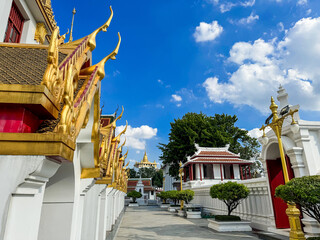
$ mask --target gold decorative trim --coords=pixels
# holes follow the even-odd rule
[[[48,33],[45,27],[44,23],[37,23],[34,39],[37,42],[41,44],[44,44],[46,38],[45,38]]]
[[[98,168],[83,168],[81,172],[81,179],[90,178],[99,178],[100,176],[100,169]]]
[[[54,97],[52,95],[46,87],[42,85],[29,85],[7,84],[0,84],[0,103],[15,104],[19,104],[27,106],[31,111],[35,111],[39,112],[39,108],[42,108],[44,110],[43,115],[40,115],[41,117],[50,119],[58,117],[59,111],[60,106],[54,101]]]
[[[64,160],[73,161],[73,156],[75,148],[75,144],[71,141],[68,141],[64,135],[55,133],[39,134],[41,133],[0,133],[0,155],[39,155],[46,156],[62,161]]]
[[[36,49],[34,48],[39,49],[48,49],[48,45],[31,44],[15,43],[0,43],[0,47],[5,47],[22,48],[31,48]]]
[[[112,184],[112,177],[104,177],[104,178],[97,180],[96,180],[95,184]]]

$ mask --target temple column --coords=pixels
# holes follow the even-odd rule
[[[240,175],[239,164],[233,164],[234,179],[240,179]]]
[[[19,239],[30,240],[38,239],[41,211],[46,184],[49,180],[57,171],[61,164],[46,157],[25,156],[35,161],[29,161],[37,166],[24,180],[16,189],[11,196],[3,239],[6,240],[15,240]],[[11,157],[20,158],[19,161],[24,161],[24,156],[6,156],[9,161]],[[32,169],[30,165],[29,167],[30,171]]]
[[[214,179],[221,179],[221,177],[220,164],[213,164]]]
[[[200,164],[200,180],[202,181],[204,178],[204,171],[203,164]]]
[[[191,168],[191,180],[194,180],[193,171],[193,164],[190,164]]]
[[[199,164],[195,164],[196,170],[196,180],[200,180],[200,168]]]

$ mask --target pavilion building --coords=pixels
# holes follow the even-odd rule
[[[235,154],[229,151],[229,144],[224,147],[217,148],[213,147],[201,147],[197,144],[195,144],[197,151],[191,156],[187,157],[187,161],[182,166],[184,169],[184,173],[183,180],[186,186],[192,186],[195,184],[216,184],[222,181],[227,180],[245,180],[251,178],[250,166],[253,162],[249,160],[240,159],[240,154]]]

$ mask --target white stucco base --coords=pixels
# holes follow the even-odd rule
[[[225,232],[242,231],[252,231],[252,229],[250,226],[250,222],[240,221],[217,221],[209,219],[208,218],[209,225],[208,223],[208,227],[214,230],[221,232]]]
[[[187,214],[187,218],[192,219],[200,219],[201,217],[201,211],[187,211],[186,214]]]
[[[140,205],[137,203],[129,203],[129,205],[127,206],[132,207],[138,207]]]
[[[170,206],[170,204],[164,204],[164,203],[159,206],[162,208],[169,208]]]

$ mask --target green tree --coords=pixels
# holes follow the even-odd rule
[[[139,177],[135,169],[133,168],[128,168],[130,169],[129,174],[129,178],[135,178]]]
[[[133,203],[136,203],[136,199],[139,198],[143,197],[142,196],[142,194],[141,193],[134,190],[130,192],[127,194],[127,197],[131,197],[133,201]]]
[[[152,178],[152,184],[153,186],[162,187],[163,183],[163,172],[160,168],[160,170],[158,170],[154,168],[140,168],[137,173],[137,177],[140,177],[140,174],[142,178]]]
[[[186,190],[179,191],[177,192],[178,198],[178,200],[182,200],[187,204],[191,201],[193,200],[194,196],[194,191],[188,189]]]
[[[164,203],[166,203],[166,200],[169,199],[169,194],[167,192],[163,191],[159,193],[158,192],[157,197],[158,197],[162,200],[163,200]]]
[[[169,190],[171,191],[166,191],[167,195],[168,193],[168,198],[172,200],[174,203],[175,206],[178,199],[178,191],[176,190]]]
[[[276,196],[281,198],[285,201],[289,203],[294,203],[300,205],[303,212],[307,215],[316,220],[320,223],[320,176],[306,176],[304,177],[291,179],[287,184],[278,186],[276,189],[275,194]]]
[[[159,143],[159,148],[162,152],[160,158],[164,164],[170,164],[169,174],[174,177],[178,178],[179,162],[182,161],[183,163],[187,161],[187,156],[191,156],[195,153],[196,149],[194,145],[196,143],[203,147],[223,147],[227,144],[230,144],[229,150],[235,153],[240,153],[240,157],[243,159],[249,159],[257,155],[259,144],[256,138],[252,138],[248,135],[248,131],[235,126],[235,124],[238,120],[236,116],[232,116],[224,114],[215,114],[215,117],[208,116],[202,113],[199,114],[195,113],[187,113],[180,119],[176,119],[171,123],[171,131],[169,135],[169,140],[168,144]]]
[[[228,212],[228,216],[230,216],[232,211],[240,204],[241,200],[247,198],[250,192],[248,188],[245,185],[236,183],[237,182],[226,182],[228,183],[224,183],[213,185],[210,189],[210,195],[212,198],[216,198],[223,201],[227,206]]]

